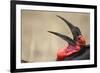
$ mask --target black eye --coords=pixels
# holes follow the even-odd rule
[[[80,40],[80,38],[77,39]]]

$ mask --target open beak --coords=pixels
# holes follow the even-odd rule
[[[58,17],[66,23],[70,29],[72,33],[74,39],[75,41],[80,34],[81,36],[81,32],[79,28],[75,26],[67,20],[64,18],[58,15],[55,15]]]
[[[56,32],[48,31],[48,32],[53,34],[59,37],[64,40],[70,44],[75,45],[77,43],[69,37],[62,34]]]

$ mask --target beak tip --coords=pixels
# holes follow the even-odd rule
[[[49,32],[51,31],[46,31]]]
[[[52,31],[48,31],[46,32],[53,33]]]

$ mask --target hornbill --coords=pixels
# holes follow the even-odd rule
[[[51,31],[48,31],[48,32],[53,34],[61,38],[67,42],[68,42],[68,46],[67,46],[64,48],[58,50],[57,53],[57,61],[70,60],[81,60],[90,59],[90,45],[86,45],[86,41],[79,28],[68,21],[64,18],[60,16],[56,15],[56,16],[62,20],[67,24],[71,31],[73,36],[73,39],[67,36],[60,33],[55,32]]]

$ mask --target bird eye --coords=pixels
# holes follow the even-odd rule
[[[79,37],[78,39],[80,39]]]
[[[80,37],[78,37],[78,40],[80,40]]]

